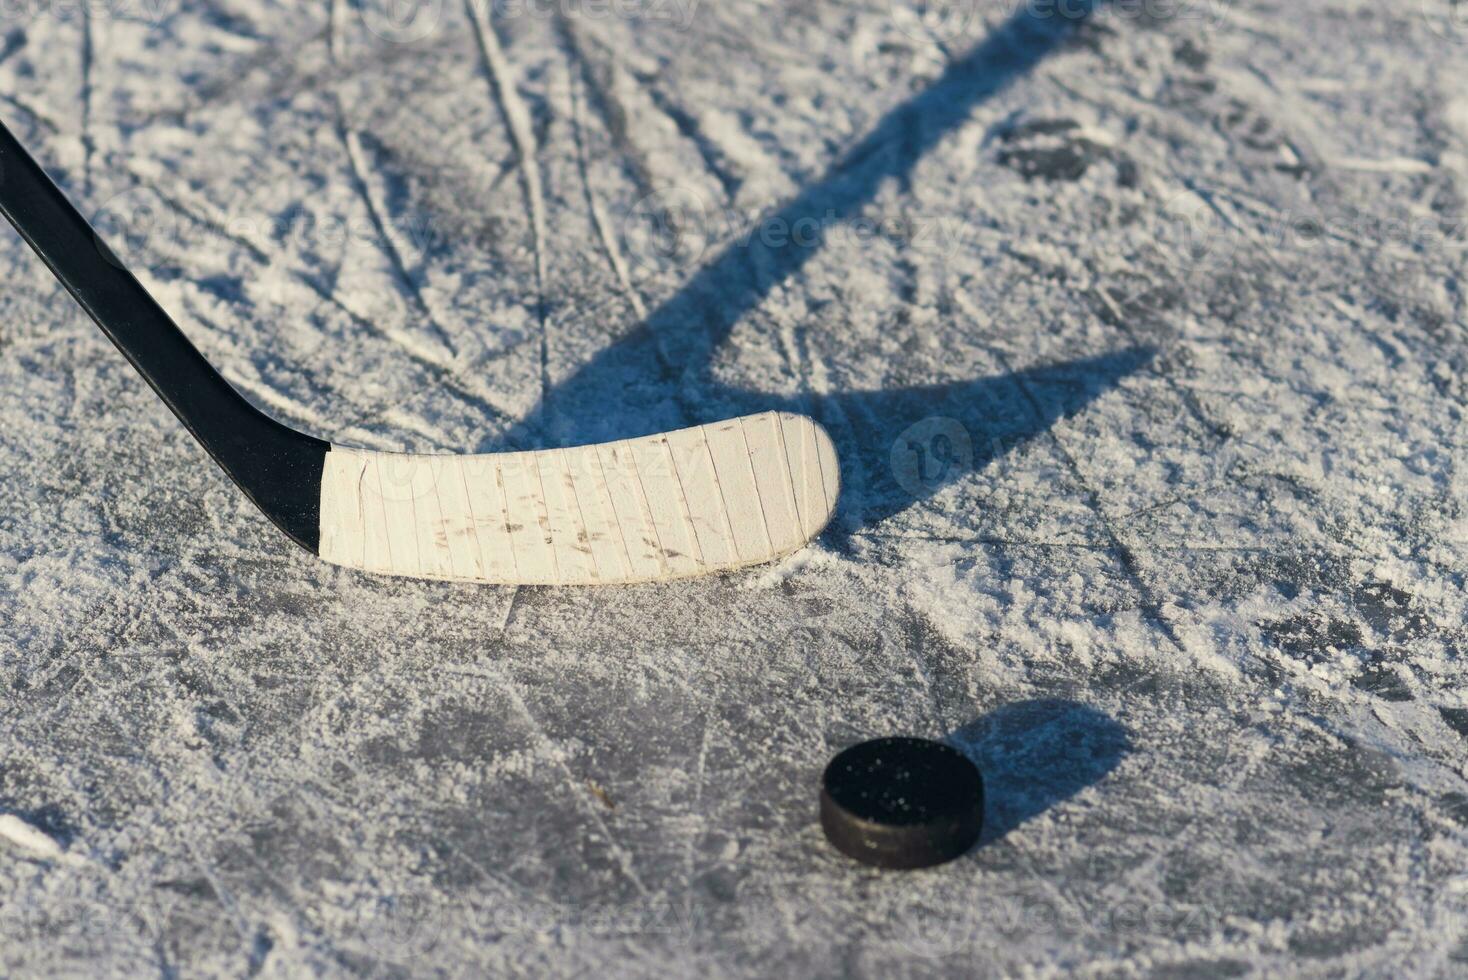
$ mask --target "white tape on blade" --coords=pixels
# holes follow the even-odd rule
[[[327,456],[321,487],[321,557],[336,564],[387,574],[493,584],[584,585],[657,581],[731,570],[769,561],[797,551],[822,531],[834,512],[840,490],[835,448],[822,428],[804,416],[771,412],[633,440],[579,448],[471,456],[391,454],[333,446]]]

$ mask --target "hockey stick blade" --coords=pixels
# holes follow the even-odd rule
[[[821,532],[835,512],[840,472],[831,439],[818,424],[802,416],[772,412],[604,445],[485,455],[407,455],[341,447],[295,431],[257,410],[212,367],[8,130],[0,123],[0,211],[244,494],[292,540],[329,562],[383,574],[481,583],[569,585],[658,581],[728,571],[773,560],[802,548]]]

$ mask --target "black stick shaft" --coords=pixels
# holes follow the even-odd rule
[[[330,444],[295,431],[266,416],[242,397],[208,362],[9,131],[0,122],[0,211],[206,450],[252,500],[287,534],[314,553],[319,541],[319,489],[324,455]]]

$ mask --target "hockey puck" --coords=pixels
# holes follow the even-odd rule
[[[982,778],[977,767],[962,754],[946,744],[913,737],[886,737],[851,746],[834,757],[823,774],[820,795],[821,824],[828,840],[841,852],[861,862],[882,868],[905,869],[932,866],[960,856],[977,841],[982,826],[983,804]]]

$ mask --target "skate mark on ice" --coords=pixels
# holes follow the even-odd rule
[[[581,89],[573,78],[569,85],[577,169],[592,222],[603,251],[623,293],[639,320],[645,320],[648,312],[639,292],[631,280],[623,254],[606,216],[606,210],[591,183],[589,156],[586,145],[584,107]],[[583,59],[571,38],[567,40],[574,57]],[[585,87],[590,88],[590,83],[583,80]]]
[[[572,62],[571,74],[580,78],[587,91],[593,111],[600,120],[622,158],[622,162],[640,197],[648,197],[655,193],[663,181],[654,171],[643,150],[633,141],[628,122],[631,113],[618,97],[614,89],[614,73],[619,70],[614,62],[599,62],[588,54],[586,37],[575,21],[559,15],[556,20],[557,33],[568,60]]]
[[[272,249],[230,229],[224,216],[205,214],[198,205],[187,201],[130,170],[129,174],[173,211],[208,233],[219,236],[245,251],[251,259],[268,268],[282,261],[290,279],[316,295],[321,302],[344,316],[360,331],[396,348],[436,377],[439,382],[484,415],[509,426],[513,417],[493,402],[493,391],[468,375],[461,375],[456,364],[433,346],[422,342],[414,331],[398,324],[384,324],[380,318],[370,318],[355,311],[326,283],[321,282],[315,274],[297,267],[292,256],[272,257]],[[395,405],[390,403],[357,419],[359,428],[389,412]],[[334,391],[336,397],[348,397],[349,393]],[[211,202],[204,202],[210,209],[217,210]]]
[[[347,122],[347,108],[339,91],[333,86],[330,91],[335,133],[345,152],[352,185],[367,212],[379,249],[387,260],[405,296],[423,318],[425,328],[440,348],[433,356],[443,363],[453,363],[454,347],[429,306],[388,228],[388,223],[373,193],[361,135]],[[335,0],[330,6],[327,45],[332,66],[341,68],[340,52],[342,36],[338,23],[345,11],[341,0]]]
[[[478,49],[495,104],[505,122],[518,158],[522,188],[530,216],[536,280],[536,314],[540,329],[540,370],[543,404],[549,389],[548,310],[546,296],[547,274],[545,204],[538,163],[538,148],[529,110],[516,91],[514,73],[501,47],[498,35],[488,19],[488,12],[470,0],[466,0],[465,8],[473,27]]]
[[[81,10],[80,37],[81,50],[80,55],[80,119],[81,141],[83,148],[83,185],[85,195],[91,195],[93,166],[96,150],[96,141],[92,129],[94,93],[93,75],[95,67],[96,37],[90,5],[83,5]]]
[[[451,365],[455,358],[454,346],[422,293],[416,278],[409,269],[401,251],[394,240],[367,178],[368,167],[361,136],[347,125],[345,108],[338,99],[336,103],[336,133],[345,150],[353,185],[365,208],[380,250],[388,261],[404,295],[423,318],[423,325],[438,350],[425,349],[425,353],[440,365]]]

